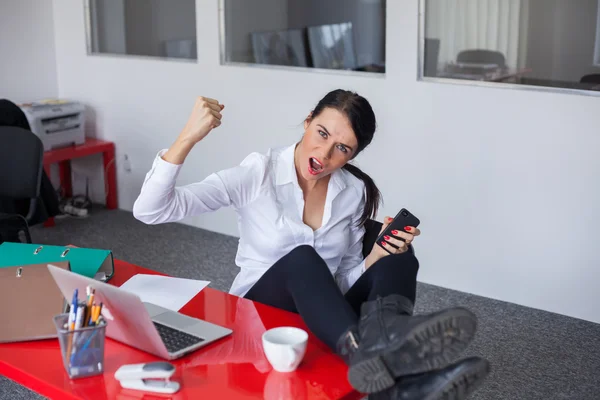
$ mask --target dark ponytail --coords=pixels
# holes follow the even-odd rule
[[[365,185],[366,199],[365,208],[359,222],[359,226],[363,226],[369,218],[373,218],[376,216],[381,199],[381,194],[372,178],[354,165],[346,163],[343,168],[359,179],[363,181]]]
[[[346,115],[352,127],[358,143],[358,147],[352,158],[355,157],[371,143],[376,129],[376,120],[375,115],[368,101],[354,92],[338,89],[327,94],[317,105],[312,113],[312,118],[316,117],[326,108],[332,108],[341,112]],[[357,178],[364,182],[366,194],[366,199],[365,208],[358,225],[363,226],[367,220],[376,216],[381,199],[381,194],[372,178],[352,164],[346,163],[343,168]]]

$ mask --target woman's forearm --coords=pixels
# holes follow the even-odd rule
[[[178,138],[168,150],[162,157],[163,160],[175,165],[183,164],[186,158],[195,144],[189,140]]]

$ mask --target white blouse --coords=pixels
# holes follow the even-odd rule
[[[273,264],[296,247],[304,244],[312,246],[325,261],[341,290],[345,293],[366,269],[362,253],[362,241],[366,229],[356,226],[365,207],[365,188],[363,182],[345,170],[338,170],[333,173],[329,182],[321,228],[314,230],[303,222],[304,198],[298,182],[294,162],[295,144],[288,147],[270,150],[265,154],[253,153],[246,157],[238,166],[213,173],[201,182],[176,187],[176,179],[182,166],[166,162],[161,157],[167,150],[160,150],[147,175],[133,209],[134,217],[147,224],[156,224],[177,221],[187,217],[213,211],[226,206],[233,206],[237,213],[240,238],[235,262],[241,269],[230,290],[231,294],[243,296]]]

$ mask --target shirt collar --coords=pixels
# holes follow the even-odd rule
[[[294,183],[298,185],[297,177],[294,162],[295,149],[297,144],[292,145],[283,149],[277,158],[276,169],[276,183],[278,186],[290,183]],[[337,170],[331,174],[330,186],[334,188],[335,194],[340,192],[347,187],[348,184],[345,177],[345,172],[341,170]]]
[[[283,149],[279,155],[277,159],[276,168],[276,185],[283,185],[297,181],[296,173],[294,163],[294,156],[296,144],[295,144]]]

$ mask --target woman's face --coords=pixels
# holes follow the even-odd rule
[[[309,116],[304,124],[305,133],[295,152],[295,162],[296,168],[305,180],[316,180],[326,176],[345,165],[348,161],[352,159],[357,149],[358,143],[356,137],[348,119],[343,113],[331,108],[326,108],[316,117]]]

